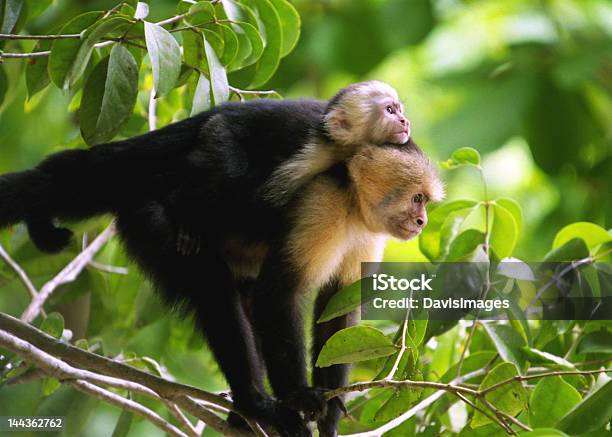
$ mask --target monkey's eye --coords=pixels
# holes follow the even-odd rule
[[[414,195],[412,199],[413,203],[419,204],[423,202],[424,198],[423,194],[419,193],[418,193]]]
[[[395,112],[395,110],[391,105],[387,105],[389,106],[386,106],[385,110],[390,114],[394,114]]]

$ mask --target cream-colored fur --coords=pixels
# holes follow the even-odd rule
[[[369,81],[350,85],[338,103],[325,115],[324,120],[327,131],[332,138],[332,142],[323,142],[319,139],[315,138],[293,157],[277,168],[262,189],[265,198],[278,206],[286,205],[293,194],[313,177],[321,173],[335,164],[349,158],[369,143],[382,144],[387,134],[384,123],[376,123],[379,110],[385,100],[399,103],[399,97],[396,90],[386,83],[375,81]]]

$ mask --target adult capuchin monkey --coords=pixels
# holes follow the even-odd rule
[[[25,220],[34,241],[46,250],[64,247],[69,231],[55,227],[51,219],[80,219],[107,212],[116,214],[119,234],[133,257],[170,303],[182,303],[193,311],[230,386],[237,412],[272,426],[283,436],[308,436],[307,420],[318,419],[321,436],[334,436],[341,406],[324,402],[323,389],[342,385],[346,372],[341,366],[314,370],[314,388],[307,385],[303,332],[299,301],[302,289],[324,288],[316,306],[319,313],[334,289],[358,278],[360,261],[378,261],[385,235],[408,239],[418,234],[426,222],[425,202],[441,197],[441,186],[426,157],[412,143],[397,145],[408,138],[407,123],[400,111],[399,102],[384,103],[390,94],[371,82],[363,88],[354,84],[326,105],[311,101],[261,102],[223,105],[208,112],[145,135],[116,143],[53,154],[34,169],[0,176],[0,227]],[[270,195],[281,165],[299,161],[306,146],[314,151],[332,149],[340,161],[325,158],[326,165],[314,166],[316,153],[308,152],[307,166],[295,169],[301,174],[282,190],[283,195]],[[333,126],[343,129],[362,128],[367,116],[382,123],[388,118],[387,139],[342,143]],[[183,225],[200,237],[200,249],[185,256],[175,249]],[[338,319],[315,328],[315,345],[318,349],[345,321]],[[371,101],[367,114],[350,113],[350,105],[341,103],[363,91]],[[266,370],[276,398],[265,392],[263,378]],[[338,108],[339,125],[329,113]],[[373,125],[361,134],[373,135]],[[396,145],[383,145],[385,140]]]

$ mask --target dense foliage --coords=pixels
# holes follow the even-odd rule
[[[611,174],[612,124],[612,7],[604,0],[507,1],[361,0],[306,1],[260,0],[112,2],[102,1],[0,0],[0,163],[0,172],[26,168],[51,151],[94,144],[141,133],[231,99],[291,96],[329,97],[339,86],[368,77],[387,81],[401,91],[418,143],[439,162],[450,198],[429,210],[429,224],[417,242],[388,244],[386,261],[477,261],[483,278],[494,277],[500,259],[569,262],[549,274],[558,278],[580,267],[581,292],[593,297],[612,292],[609,178]],[[404,323],[368,322],[335,334],[318,358],[318,365],[352,362],[352,382],[384,381],[367,390],[349,393],[342,435],[377,430],[372,435],[430,435],[491,436],[521,433],[534,436],[609,435],[612,415],[612,373],[603,371],[612,363],[612,322],[574,320],[446,323],[409,317]],[[158,375],[214,391],[225,390],[225,384],[193,324],[168,312],[126,256],[119,242],[111,239],[73,280],[54,291],[33,323],[54,337]],[[67,415],[67,435],[161,435],[149,421],[77,391],[53,377],[23,378],[33,369],[12,352],[3,352],[0,362],[0,415]],[[74,225],[84,239],[53,258],[35,251],[22,226],[0,233],[2,246],[39,291],[50,285],[58,273],[109,223],[109,217]],[[0,311],[19,317],[32,301],[15,267],[4,263],[0,269]],[[330,303],[322,319],[328,320],[355,309],[359,302],[359,283],[342,290]],[[134,393],[131,397],[178,425],[162,403]],[[508,287],[536,295],[536,285],[521,278],[508,278]],[[15,39],[9,35],[67,35],[60,38]],[[405,385],[383,382],[389,377]],[[216,435],[208,426],[203,435]]]

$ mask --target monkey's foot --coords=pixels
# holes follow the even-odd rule
[[[316,421],[321,417],[326,415],[328,403],[324,395],[328,390],[316,387],[308,387],[294,392],[282,400],[283,404],[294,411],[302,412],[306,421]]]
[[[256,401],[252,400],[246,403],[235,400],[235,404],[238,410],[247,417],[251,418],[265,427],[269,426],[278,432],[281,437],[312,437],[312,434],[307,425],[298,412],[288,408],[281,404],[281,402],[268,398],[261,397]],[[239,415],[234,413],[228,420],[234,426],[242,426],[246,423]]]

